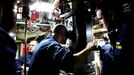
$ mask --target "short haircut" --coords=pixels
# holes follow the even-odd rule
[[[67,30],[66,27],[62,24],[56,24],[52,31],[54,33],[59,33],[64,30],[68,31]]]

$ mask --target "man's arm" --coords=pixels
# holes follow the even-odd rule
[[[85,48],[81,51],[77,53],[73,54],[74,58],[76,62],[85,62],[87,59],[91,51],[95,49],[96,46],[95,46],[94,42],[89,42],[86,47],[87,48]]]
[[[73,53],[74,59],[74,71],[76,71],[78,69],[82,68],[87,60],[88,60],[88,57],[91,51],[93,51],[96,47],[94,42],[91,42],[87,44],[86,48],[85,48],[79,52],[74,54]]]

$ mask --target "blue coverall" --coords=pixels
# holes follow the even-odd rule
[[[36,48],[31,61],[29,71],[29,73],[27,74],[32,75],[46,75],[44,74],[51,75],[59,75],[59,70],[63,70],[67,72],[71,72],[73,69],[73,55],[71,51],[67,48],[62,47],[53,36],[50,35],[40,42]]]

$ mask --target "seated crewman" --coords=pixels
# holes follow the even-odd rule
[[[25,58],[25,54],[24,54],[21,56],[20,57],[17,61],[17,69],[23,69],[23,65],[25,64],[25,59],[26,61],[26,66],[29,67],[29,64],[31,61],[32,56],[35,49],[38,43],[38,41],[34,40],[32,40],[29,44],[28,50],[29,49],[28,53],[26,55],[26,60]]]

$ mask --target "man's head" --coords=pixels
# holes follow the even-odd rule
[[[96,11],[96,15],[99,20],[99,23],[102,25],[107,27],[108,31],[110,31],[114,28],[112,27],[115,27],[116,23],[117,23],[123,18],[121,18],[123,13],[123,9],[122,4],[120,1],[121,0],[109,0],[111,1],[107,0],[102,0],[102,1],[98,6]]]
[[[99,21],[99,24],[103,26],[104,27],[108,27],[108,24],[103,14],[101,9],[97,9],[96,11],[96,15]]]
[[[54,28],[52,32],[54,33],[54,37],[56,38],[59,43],[64,44],[65,44],[68,36],[67,37],[68,33],[67,29],[64,25],[60,24],[57,24]]]
[[[29,52],[33,52],[35,49],[38,43],[38,41],[34,40],[32,40],[29,44]]]
[[[15,4],[16,0],[0,0],[0,27],[2,27],[5,31],[9,32],[13,27],[14,29],[15,23],[15,19],[13,10],[14,8],[14,2]]]

